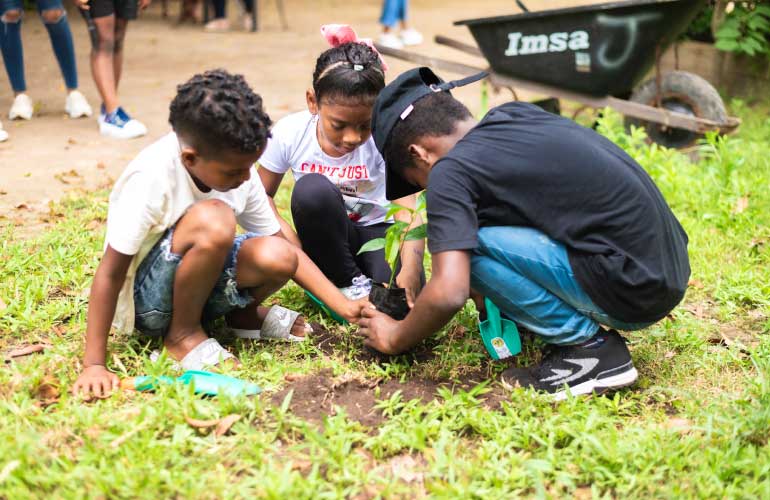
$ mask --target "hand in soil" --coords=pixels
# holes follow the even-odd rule
[[[394,342],[398,329],[399,321],[393,319],[389,316],[377,310],[373,306],[362,310],[362,318],[359,322],[360,327],[357,333],[364,338],[364,345],[385,354],[390,355],[399,354],[401,351]]]
[[[421,281],[419,273],[411,272],[403,268],[396,278],[396,284],[399,288],[403,288],[405,289],[407,304],[410,310],[413,308],[415,300],[421,289]]]
[[[73,394],[77,395],[80,394],[86,399],[90,399],[92,394],[98,398],[105,398],[109,396],[111,392],[119,387],[120,383],[119,378],[113,373],[106,369],[106,367],[99,365],[94,365],[85,368],[78,377],[72,389]]]

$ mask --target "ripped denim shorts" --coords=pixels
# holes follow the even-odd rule
[[[153,336],[162,336],[166,334],[171,323],[175,274],[183,256],[171,252],[171,244],[175,227],[170,227],[139,265],[135,278],[134,289],[135,315],[135,328],[143,334]],[[204,306],[201,320],[202,324],[211,322],[237,308],[244,308],[254,300],[248,292],[237,288],[235,275],[237,254],[243,242],[258,235],[253,232],[237,235],[225,261],[224,268]]]

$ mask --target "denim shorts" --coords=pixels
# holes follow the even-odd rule
[[[135,319],[135,328],[143,334],[153,336],[162,336],[166,334],[171,323],[173,300],[173,291],[176,271],[183,257],[170,251],[174,228],[168,229],[143,260],[137,270],[134,285]],[[259,236],[254,233],[246,233],[236,236],[226,259],[222,272],[204,306],[201,319],[202,324],[211,322],[237,308],[243,308],[253,302],[251,295],[245,290],[238,290],[236,282],[236,263],[238,251],[245,240]]]

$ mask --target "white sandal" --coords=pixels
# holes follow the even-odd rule
[[[293,342],[301,342],[307,339],[307,335],[303,337],[293,335],[291,331],[296,320],[301,315],[299,313],[278,305],[273,305],[269,310],[263,322],[262,328],[253,330],[245,329],[230,328],[237,338],[252,339],[258,340],[264,338],[290,341]],[[312,327],[306,322],[304,326],[306,334],[312,333]]]
[[[199,344],[194,348],[179,362],[172,360],[172,369],[177,370],[181,369],[187,371],[193,370],[197,371],[201,371],[219,364],[228,359],[235,358],[235,356],[221,346],[217,340],[213,338],[209,338]],[[150,356],[151,361],[155,362],[160,358],[160,351],[154,350]]]

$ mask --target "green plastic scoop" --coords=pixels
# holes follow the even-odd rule
[[[500,311],[496,305],[487,298],[484,298],[487,317],[486,320],[479,322],[479,329],[483,342],[491,357],[496,360],[508,358],[521,352],[521,342],[518,330],[516,325],[513,321],[501,318]]]
[[[231,396],[252,396],[260,393],[261,389],[258,385],[225,375],[202,371],[191,371],[184,372],[180,377],[157,376],[139,376],[121,380],[121,388],[140,391],[151,391],[162,385],[170,385],[178,382],[187,385],[193,384],[195,393],[210,396],[225,394]]]
[[[320,308],[320,309],[339,323],[343,325],[347,325],[349,323],[347,321],[335,312],[319,299],[311,293],[305,289],[305,294],[309,297],[314,304]]]

